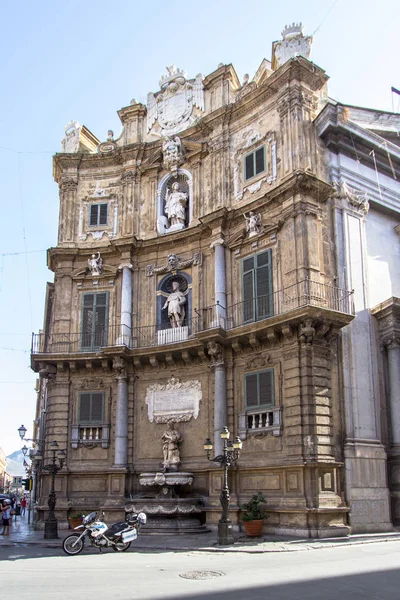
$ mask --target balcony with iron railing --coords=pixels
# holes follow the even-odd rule
[[[129,328],[125,325],[111,325],[107,327],[93,328],[90,332],[33,334],[31,354],[63,354],[97,352],[106,347],[125,346],[131,349],[158,347],[173,344],[178,344],[195,339],[203,332],[219,328],[228,332],[247,325],[266,321],[275,317],[284,315],[308,306],[327,310],[346,315],[354,315],[352,292],[333,286],[306,279],[293,285],[265,296],[255,297],[227,307],[218,304],[202,309],[195,309],[196,316],[189,320],[181,327],[172,328],[166,325],[162,327],[153,325]]]

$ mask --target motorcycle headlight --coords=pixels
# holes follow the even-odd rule
[[[140,512],[137,517],[138,520],[140,524],[145,524],[147,521],[147,517],[145,513],[144,512]]]

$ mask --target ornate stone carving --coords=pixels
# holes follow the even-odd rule
[[[335,192],[334,196],[341,199],[347,200],[350,205],[365,214],[367,214],[369,209],[369,203],[367,193],[360,193],[352,188],[344,181],[339,182],[335,180],[331,182],[335,189]]]
[[[182,383],[178,378],[172,376],[166,383],[162,384],[157,383],[152,385],[147,388],[145,401],[148,406],[148,417],[151,422],[161,423],[184,422],[189,421],[192,417],[197,419],[199,412],[199,407],[202,396],[201,385],[200,381],[196,380],[190,380]]]
[[[103,268],[103,262],[100,254],[98,251],[98,255],[96,258],[96,254],[92,254],[91,258],[88,259],[88,269],[89,273],[93,276],[97,276],[101,275]]]
[[[245,212],[243,215],[246,221],[246,230],[248,234],[248,237],[252,237],[259,234],[262,229],[261,214],[256,214],[251,210],[247,216]]]
[[[313,325],[312,319],[307,319],[302,323],[300,324],[299,329],[299,341],[307,345],[312,345],[316,331]]]
[[[113,359],[113,363],[112,365],[113,369],[117,372],[119,376],[126,377],[126,365],[125,360],[121,357],[118,356]]]
[[[80,389],[92,390],[93,389],[103,388],[104,387],[104,383],[102,379],[92,378],[87,378],[82,381],[80,385]]]
[[[76,191],[78,185],[78,181],[77,180],[70,177],[62,177],[60,185],[60,189],[63,191]]]
[[[203,77],[200,73],[194,80],[187,80],[185,72],[174,65],[167,67],[168,75],[161,77],[160,84],[161,91],[155,94],[149,92],[147,100],[147,128],[149,132],[157,120],[161,130],[162,134],[168,136],[179,132],[188,127],[194,122],[195,118],[193,114],[194,108],[197,107],[200,111],[204,112],[204,96]]]
[[[207,345],[208,354],[210,358],[212,366],[216,366],[224,364],[224,349],[220,343],[214,341],[210,341]]]
[[[381,344],[384,349],[389,350],[400,347],[400,336],[393,332],[387,336],[383,338],[382,339]]]
[[[163,449],[163,468],[166,469],[177,470],[181,462],[180,457],[178,445],[182,440],[182,436],[175,428],[173,422],[170,422],[167,429],[163,433],[162,437]]]
[[[274,42],[272,56],[272,68],[277,69],[291,58],[300,55],[308,59],[311,56],[312,36],[304,36],[302,23],[292,23],[292,25],[286,26],[282,32],[282,40]]]
[[[178,167],[184,162],[184,153],[180,138],[177,136],[172,137],[166,137],[163,143],[163,159],[164,167],[171,172],[176,176]]]
[[[46,379],[50,382],[50,381],[55,379],[57,374],[57,369],[54,365],[43,363],[39,363],[39,372],[40,376]]]
[[[160,267],[156,267],[153,265],[148,265],[146,269],[146,276],[150,277],[156,274],[160,274],[180,270],[186,268],[190,266],[198,266],[202,264],[202,252],[197,252],[193,254],[193,258],[186,261],[181,261],[179,257],[173,253],[169,253],[166,265]]]
[[[76,121],[70,121],[64,128],[65,136],[61,142],[62,148],[62,152],[67,153],[75,153],[79,151],[80,133],[82,128],[80,124]]]
[[[248,370],[265,367],[266,366],[270,364],[271,364],[270,356],[266,354],[258,354],[250,359],[245,365],[245,369]]]

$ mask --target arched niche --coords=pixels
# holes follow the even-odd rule
[[[172,274],[170,273],[164,276],[160,281],[157,288],[156,322],[158,339],[158,344],[184,341],[190,335],[192,327],[192,280],[189,274],[178,271]],[[174,282],[178,283],[178,291],[183,294],[186,301],[183,305],[184,315],[181,326],[172,326],[168,311],[169,304],[168,299],[174,292]]]
[[[159,184],[157,192],[157,232],[162,235],[168,233],[184,229],[189,226],[193,218],[193,179],[191,173],[184,169],[178,169],[176,175],[169,173],[163,177]],[[184,208],[185,215],[183,220],[174,223],[173,219],[169,218],[166,204],[170,195],[174,192],[173,188],[174,184],[178,184],[180,193],[186,195],[186,205]]]

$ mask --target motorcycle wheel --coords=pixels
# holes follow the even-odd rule
[[[83,550],[84,546],[84,541],[83,537],[77,544],[77,540],[80,536],[80,534],[72,534],[67,537],[63,541],[62,545],[64,552],[68,555],[74,555],[78,554]]]
[[[118,542],[112,545],[113,550],[117,552],[123,552],[127,550],[131,545],[131,541],[125,543],[121,542]]]

